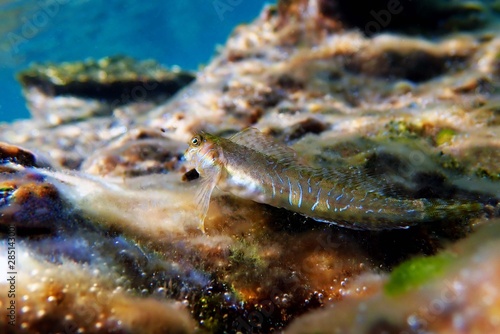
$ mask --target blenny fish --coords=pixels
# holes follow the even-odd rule
[[[362,169],[356,168],[342,170],[311,167],[301,162],[294,150],[265,135],[255,128],[248,128],[227,139],[203,132],[192,137],[185,155],[186,159],[198,173],[202,181],[197,195],[202,230],[212,192],[215,187],[239,197],[289,210],[319,221],[356,229],[378,230],[407,228],[412,225],[452,217],[457,217],[482,210],[483,205],[479,203],[467,203],[450,200],[427,199],[423,198],[411,199],[385,196],[380,189],[384,182],[363,174]]]

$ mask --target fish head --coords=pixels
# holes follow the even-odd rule
[[[205,133],[199,133],[191,138],[188,148],[185,153],[185,157],[188,162],[201,176],[210,175],[213,170],[219,170],[223,162],[223,153],[218,141],[219,137]]]

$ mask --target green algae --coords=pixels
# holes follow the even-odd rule
[[[455,258],[452,254],[445,252],[433,256],[427,257],[419,257],[411,259],[403,263],[394,269],[391,274],[388,281],[384,287],[384,292],[390,296],[396,296],[415,289],[432,280],[443,275],[450,264],[454,262]]]
[[[252,273],[246,272],[243,274],[246,276],[257,277],[266,266],[266,262],[261,258],[259,249],[256,244],[253,244],[247,241],[243,240],[235,243],[230,248],[229,260],[231,267],[242,268],[252,268],[254,269]]]
[[[27,69],[18,73],[18,78],[24,86],[28,86],[33,79],[37,78],[40,80],[50,82],[55,85],[65,85],[74,82],[84,82],[109,83],[127,81],[145,81],[150,80],[159,81],[172,78],[174,71],[167,70],[154,60],[150,60],[138,61],[130,57],[122,56],[113,56],[96,60],[91,58],[81,62],[64,62],[59,64],[53,63],[42,64],[34,63]]]
[[[445,129],[440,130],[435,137],[435,139],[434,139],[437,146],[439,146],[444,144],[449,143],[452,141],[456,134],[456,132],[452,129],[445,128]]]
[[[485,178],[489,179],[493,181],[499,181],[500,179],[500,172],[489,171],[483,168],[479,168],[474,171],[474,175],[481,178]]]
[[[223,301],[219,295],[213,296],[205,296],[201,298],[198,302],[198,307],[199,315],[203,317],[200,323],[204,328],[210,332],[215,332],[220,329],[221,325],[222,317],[220,313],[220,307],[223,303]]]
[[[424,136],[424,130],[422,126],[401,120],[390,120],[384,127],[377,135],[377,139],[381,140],[400,141],[404,139],[413,140],[421,138]]]
[[[431,129],[423,125],[419,125],[399,120],[394,120],[387,123],[382,131],[379,132],[375,138],[376,142],[379,146],[385,146],[389,142],[415,149],[424,153],[429,160],[434,165],[436,169],[466,175],[475,175],[482,178],[486,177],[492,180],[498,180],[500,175],[494,171],[490,172],[484,168],[475,169],[468,167],[467,159],[457,157],[438,151],[439,146],[453,142],[457,134],[456,130],[447,127]]]
[[[386,124],[383,131],[379,132],[378,137],[382,139],[387,138],[393,141],[396,140],[406,139],[413,140],[420,138],[425,140],[434,146],[439,146],[452,141],[457,133],[454,129],[448,128],[430,128],[424,124],[420,125],[400,120],[392,120]]]

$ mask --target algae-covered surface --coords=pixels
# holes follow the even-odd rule
[[[402,12],[381,2],[375,10],[392,10],[393,22],[379,31],[366,30],[369,21],[353,16],[353,8],[346,1],[294,0],[271,5],[251,24],[239,26],[210,63],[189,80],[147,63],[141,65],[125,57],[65,64],[40,64],[20,75],[34,119],[0,125],[0,258],[7,265],[9,248],[15,248],[15,296],[0,294],[1,332],[27,333],[226,333],[435,332],[498,332],[499,227],[500,124],[499,117],[500,36],[496,24],[497,2],[422,2],[427,14],[443,20],[420,25],[422,12],[401,1]],[[394,199],[471,204],[481,209],[477,212],[459,211],[402,229],[351,229],[310,219],[302,215],[218,191],[213,192],[202,232],[200,227],[197,191],[205,181],[185,162],[184,153],[193,134],[202,131],[226,137],[251,126],[294,150],[304,164],[350,176],[336,180],[340,186],[375,192]],[[149,94],[150,82],[142,74],[158,70],[169,79],[149,73],[158,87],[163,80],[175,80],[176,89],[163,95]],[[108,99],[88,93],[104,84],[114,95]],[[145,98],[121,99],[122,90],[146,92]],[[13,300],[15,324],[9,324],[9,307]],[[5,278],[0,284],[8,292],[12,283]]]

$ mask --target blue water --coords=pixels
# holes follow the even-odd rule
[[[9,121],[30,116],[21,93],[21,88],[14,77],[16,72],[25,68],[32,62],[54,62],[82,60],[89,57],[98,58],[119,54],[127,55],[140,59],[153,58],[165,66],[177,65],[186,69],[195,70],[210,60],[217,44],[223,44],[234,27],[241,23],[250,22],[258,15],[265,4],[275,2],[270,0],[192,0],[188,1],[160,0],[141,1],[131,0],[71,0],[11,1],[0,0],[0,121]]]

